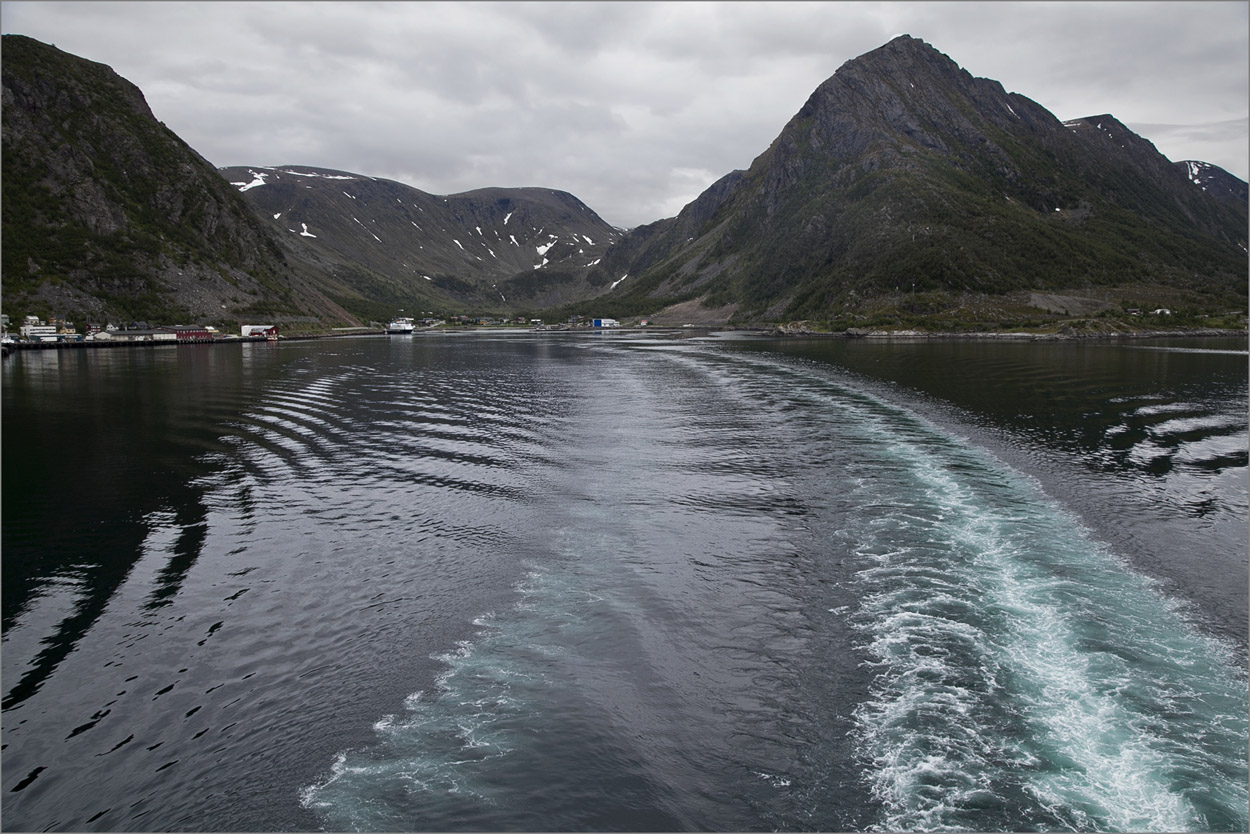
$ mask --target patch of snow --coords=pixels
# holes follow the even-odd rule
[[[537,254],[544,257],[551,248],[555,242],[554,240],[542,245],[536,247]]]
[[[1019,118],[1018,114],[1014,110],[1009,103],[1004,103],[1013,116],[1014,117]]]
[[[593,246],[595,245],[593,241],[587,236],[583,234],[583,235],[580,236],[585,240],[586,240],[587,244]]]
[[[508,221],[512,215],[514,213],[512,212],[508,212],[510,213],[506,214],[503,220],[504,225],[507,225]]]
[[[586,265],[587,267],[591,267],[597,265],[601,262],[602,258],[598,259],[597,259]]]
[[[356,177],[344,175],[333,175],[310,172],[303,172],[291,170],[284,170],[283,172],[291,175],[304,177],[321,178],[336,180],[354,180]]]
[[[481,230],[480,226],[475,226],[476,231],[478,232],[479,236],[483,236],[482,230]]]
[[[548,259],[544,258],[541,264],[535,266],[532,268],[536,270],[545,266],[549,263]]]
[[[464,248],[458,240],[454,239],[453,240],[453,241],[458,247],[462,249],[462,251],[465,251]]]
[[[262,186],[267,184],[265,179],[269,174],[248,170],[255,177],[250,183],[243,184],[239,187],[239,191],[241,192],[249,190],[255,187]]]
[[[609,290],[610,291],[614,289],[622,282],[628,277],[628,273],[621,275],[621,278],[614,282],[610,285]]]
[[[341,192],[345,195],[354,200],[357,199],[352,195],[351,195],[346,192]]]
[[[514,245],[519,247],[519,243],[516,241],[515,236],[511,235],[510,234],[510,239],[513,244]]]
[[[422,277],[426,280],[428,281],[433,280],[427,275],[423,275]]]
[[[278,213],[273,215],[273,219],[279,219],[281,215],[281,212]]]
[[[1202,176],[1210,166],[1205,163],[1193,161],[1187,162],[1188,174],[1190,181],[1197,185],[1205,191],[1207,188],[1203,181]]]
[[[302,231],[300,234],[301,236],[314,238],[317,236],[312,234],[308,231],[306,223],[301,223]]]

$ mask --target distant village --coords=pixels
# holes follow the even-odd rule
[[[211,325],[151,325],[147,322],[135,321],[120,327],[112,323],[88,323],[80,329],[74,322],[56,318],[45,321],[33,315],[26,315],[14,334],[9,315],[0,315],[0,340],[6,347],[79,343],[207,343],[227,341],[275,341],[281,338],[279,325],[273,324],[244,324],[237,334],[222,331]],[[455,315],[444,318],[425,317],[421,319],[403,318],[396,320],[408,323],[404,331],[395,331],[395,322],[385,326],[375,322],[370,327],[335,328],[343,333],[410,332],[417,327],[428,329],[449,326],[512,327],[523,326],[541,330],[558,330],[576,328],[612,328],[621,326],[615,319],[572,316],[564,323],[554,325],[546,324],[540,319],[522,317],[500,318],[465,315]],[[644,320],[639,323],[644,326],[648,323]]]
[[[0,315],[0,338],[5,344],[24,343],[101,342],[210,342],[228,339],[278,339],[280,328],[276,325],[243,325],[238,335],[225,333],[210,325],[150,325],[145,322],[133,322],[123,328],[111,323],[87,323],[81,332],[73,322],[55,318],[44,321],[35,316],[26,316],[18,328],[17,335],[12,334],[9,315]]]

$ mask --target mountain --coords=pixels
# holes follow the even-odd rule
[[[22,36],[3,36],[3,299],[6,313],[223,324],[270,320],[314,329],[384,320],[398,312],[642,315],[687,321],[870,320],[884,310],[931,318],[980,306],[1000,309],[1010,297],[1032,312],[1123,306],[1245,310],[1247,298],[1247,183],[1198,160],[1173,163],[1109,114],[1061,122],[1041,106],[991,80],[974,77],[925,42],[905,35],[846,63],[817,89],[748,170],[729,172],[673,217],[621,233],[569,193],[543,188],[486,188],[442,197],[366,175],[297,165],[216,169],[152,116],[141,91],[108,68]]]
[[[652,313],[679,304],[713,308],[739,321],[837,317],[868,309],[876,300],[925,294],[943,304],[961,298],[1040,290],[1088,295],[1097,288],[1114,288],[1148,297],[1156,290],[1199,303],[1245,308],[1247,236],[1246,183],[1207,163],[1173,163],[1109,114],[1062,122],[1041,106],[991,80],[974,77],[922,40],[903,35],[847,63],[817,88],[768,149],[747,170],[728,173],[674,217],[635,229],[605,253],[599,278],[619,284],[599,301],[606,313]]]
[[[442,308],[450,304],[477,311],[533,311],[590,297],[608,288],[586,282],[586,272],[621,234],[570,193],[541,188],[487,188],[446,196],[432,195],[400,183],[347,172],[287,164],[279,167],[230,167],[219,173],[243,194],[279,234],[299,245],[307,256],[338,264],[340,271],[356,266],[352,286],[371,299],[384,299],[400,307],[416,303]],[[351,299],[339,298],[345,306],[352,306]]]
[[[401,184],[361,175],[302,166],[216,169],[153,116],[140,90],[108,68],[23,36],[3,36],[3,302],[11,319],[28,314],[104,320],[232,324],[269,321],[313,329],[386,320],[399,312],[528,312],[602,293],[609,282],[587,278],[589,268],[620,235],[573,195],[544,188],[488,188],[439,198]]]
[[[1231,204],[1236,207],[1245,207],[1250,196],[1250,185],[1219,167],[1205,162],[1189,160],[1174,163],[1176,167],[1183,171],[1190,181],[1215,198]]]
[[[350,321],[352,317],[323,295],[316,285],[316,276],[292,265],[279,241],[213,167],[153,116],[140,90],[104,65],[85,60],[24,36],[3,36],[3,286],[5,310],[14,314],[34,313],[167,322],[224,321],[263,317],[292,322]]]

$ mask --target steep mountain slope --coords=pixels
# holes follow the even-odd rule
[[[1062,123],[1038,104],[991,81],[973,77],[923,41],[904,36],[845,64],[819,88],[748,171],[731,172],[674,217],[633,231],[604,255],[600,278],[619,284],[600,305],[606,310],[647,312],[691,300],[737,312],[737,320],[831,316],[862,305],[864,298],[911,292],[1000,294],[1018,290],[1075,290],[1122,285],[1162,285],[1228,303],[1245,304],[1247,234],[1244,184],[1214,166],[1176,166],[1109,115]],[[1190,179],[1198,170],[1217,192],[1209,193]]]
[[[319,292],[312,277],[292,267],[277,239],[207,162],[153,117],[140,90],[104,65],[85,60],[23,36],[3,36],[3,291],[6,312],[98,317],[120,321],[143,319],[167,322],[204,321],[222,322],[262,316],[287,321],[349,321],[351,317]]]
[[[1186,160],[1174,164],[1186,174],[1190,181],[1215,198],[1228,203],[1244,211],[1250,198],[1250,185],[1217,166],[1202,161]]]
[[[1141,299],[1182,299],[1196,307],[1245,308],[1246,298],[1247,184],[1217,167],[1194,161],[1172,163],[1108,114],[1062,123],[1042,107],[990,80],[974,78],[932,47],[906,35],[845,64],[818,89],[749,170],[728,173],[674,217],[621,234],[569,193],[540,188],[487,188],[444,197],[360,174],[296,166],[215,169],[152,116],[140,91],[107,68],[21,36],[3,36],[3,297],[5,312],[214,323],[261,319],[321,326],[383,320],[400,309],[451,312],[587,312],[608,315],[649,314],[667,307],[745,321],[856,316],[879,298],[954,297],[1044,294],[1051,309],[1065,308],[1063,294]]]
[[[357,274],[354,285],[370,297],[396,300],[425,296],[432,305],[461,304],[476,310],[533,310],[583,298],[602,290],[584,280],[587,270],[621,234],[571,194],[540,188],[488,188],[447,196],[432,195],[400,183],[341,171],[291,165],[274,167],[228,167],[220,171],[280,232],[310,255],[346,268],[351,264],[375,274],[372,279]]]
[[[114,321],[195,322],[227,325],[259,320],[318,328],[386,320],[400,310],[450,312],[527,312],[597,294],[607,285],[586,280],[590,267],[620,234],[571,194],[539,188],[485,189],[439,198],[401,184],[343,172],[297,167],[217,170],[153,117],[140,90],[106,66],[68,54],[24,36],[3,38],[3,310],[13,318],[29,314]]]

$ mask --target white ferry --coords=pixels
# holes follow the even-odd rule
[[[399,317],[387,324],[386,331],[387,334],[395,335],[410,334],[414,332],[414,319],[410,317]]]

